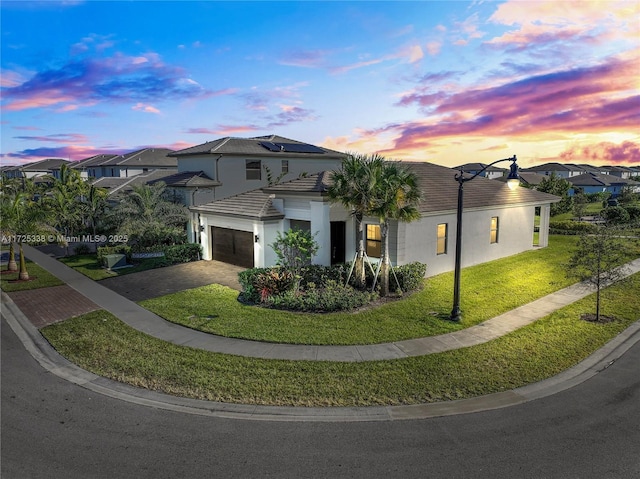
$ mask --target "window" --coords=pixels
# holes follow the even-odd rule
[[[370,257],[381,258],[381,238],[380,225],[368,224],[366,227],[366,255]]]
[[[447,254],[448,234],[448,224],[444,223],[445,224],[437,224],[437,255]]]
[[[499,222],[498,217],[492,217],[491,220],[490,239],[490,243],[498,243]]]
[[[261,160],[246,160],[246,180],[261,180]]]
[[[282,165],[282,174],[285,174],[289,172],[289,161],[287,160],[282,160],[281,167]]]
[[[294,219],[290,220],[290,228],[291,230],[295,229],[307,232],[311,232],[311,223],[310,221],[298,220],[292,220]]]

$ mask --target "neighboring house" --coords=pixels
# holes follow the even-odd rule
[[[207,191],[200,191],[194,204],[202,204],[266,186],[270,183],[286,181],[325,170],[339,169],[346,154],[275,135],[248,138],[226,137],[172,153],[171,156],[177,158],[179,173],[195,172],[210,181]]]
[[[522,172],[532,172],[547,176],[550,176],[553,172],[557,176],[567,179],[571,177],[580,175],[586,172],[584,168],[573,164],[551,163],[544,164],[520,170]]]
[[[91,170],[90,176],[96,178],[105,177],[114,177],[127,178],[155,170],[173,170],[172,173],[176,171],[177,167],[177,160],[170,155],[174,151],[166,148],[147,148],[121,155],[115,156],[95,165]]]
[[[59,179],[59,172],[61,165],[70,163],[69,161],[62,159],[46,159],[40,161],[32,162],[27,164],[9,168],[3,171],[7,178],[30,178],[43,177],[49,175]]]
[[[629,179],[623,178],[609,174],[607,175],[591,173],[585,173],[585,174],[573,177],[567,180],[571,183],[573,188],[568,193],[572,195],[579,190],[586,194],[606,192],[610,193],[613,198],[619,197],[624,187],[632,187],[634,192],[640,192],[640,183]]]
[[[214,259],[247,267],[274,266],[277,258],[270,245],[276,240],[277,233],[286,231],[295,226],[312,231],[320,247],[313,261],[324,265],[352,260],[356,252],[357,226],[353,216],[339,204],[330,203],[326,192],[331,180],[331,171],[324,171],[313,175],[265,187],[190,208],[196,219],[197,242],[202,243],[204,260]],[[558,197],[522,187],[513,192],[507,186],[485,178],[477,178],[465,184],[462,265],[468,266],[515,254],[534,248],[534,221],[536,206],[541,210],[538,246],[547,246],[550,204],[559,201]],[[428,276],[452,270],[454,266],[458,183],[455,179],[456,170],[428,163],[406,163],[418,176],[423,195],[419,209],[423,218],[411,223],[391,222],[389,243],[392,264],[405,264],[417,261],[426,263]],[[377,219],[365,218],[367,255],[373,259],[380,256],[380,227]]]
[[[452,168],[459,171],[461,170],[471,175],[475,175],[481,173],[477,176],[493,179],[498,179],[506,176],[507,170],[495,166],[491,166],[487,167],[487,165],[483,163],[469,163]]]
[[[98,178],[102,176],[102,165],[106,162],[116,157],[118,155],[110,154],[99,154],[73,163],[70,167],[80,172],[81,178],[85,180]]]
[[[635,175],[639,174],[638,172],[634,172],[634,168],[619,166],[603,166],[601,168],[604,174],[607,174],[620,177],[620,178],[629,179]]]

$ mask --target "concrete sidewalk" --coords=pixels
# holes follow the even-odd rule
[[[25,253],[28,258],[54,275],[99,307],[108,311],[131,327],[164,341],[209,351],[248,357],[268,359],[334,361],[340,362],[384,360],[426,355],[480,344],[510,333],[592,293],[591,289],[579,284],[564,289],[477,325],[457,332],[437,336],[373,345],[339,346],[317,346],[278,344],[227,338],[200,332],[171,323],[143,308],[134,302],[90,279],[34,248],[25,245]],[[628,275],[640,271],[640,258],[627,265]]]

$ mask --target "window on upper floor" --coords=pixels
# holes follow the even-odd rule
[[[246,160],[246,180],[261,180],[261,160]]]
[[[282,174],[285,174],[289,172],[289,160],[282,160],[281,167],[282,165]]]
[[[498,243],[499,231],[499,220],[497,216],[491,218],[490,237],[490,243]]]

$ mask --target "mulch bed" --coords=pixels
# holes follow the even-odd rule
[[[596,322],[602,324],[604,324],[612,322],[616,320],[616,318],[615,317],[607,316],[601,314],[598,320],[596,314],[592,313],[586,313],[581,315],[581,319],[585,321],[592,322]]]

